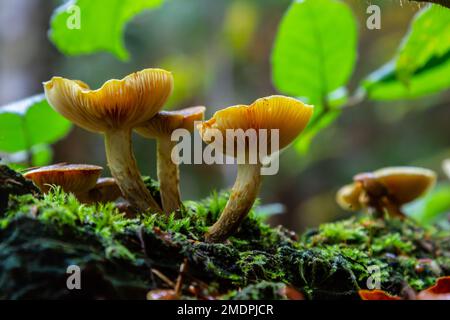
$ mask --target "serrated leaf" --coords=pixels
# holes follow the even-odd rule
[[[145,10],[156,8],[162,4],[165,0],[72,0],[61,6],[56,9],[51,20],[51,28],[49,32],[49,38],[61,52],[67,55],[72,55],[89,54],[104,51],[114,54],[119,59],[127,61],[129,54],[125,47],[123,37],[126,24],[136,15]],[[74,25],[73,20],[79,11],[79,29]]]
[[[291,6],[281,22],[274,45],[272,57],[272,75],[274,84],[278,91],[291,96],[306,97],[310,104],[322,104],[328,94],[341,87],[346,85],[353,71],[356,59],[357,45],[357,32],[355,18],[347,5],[339,1],[333,0],[296,0]]]

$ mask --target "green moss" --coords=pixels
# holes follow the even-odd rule
[[[157,269],[173,280],[178,276],[178,268],[185,258],[189,261],[190,280],[210,284],[209,291],[221,296],[233,298],[255,297],[279,298],[278,290],[282,284],[288,284],[305,293],[307,298],[357,298],[357,289],[366,287],[366,281],[370,274],[369,267],[377,266],[381,273],[382,288],[394,294],[398,294],[406,282],[415,289],[419,290],[432,284],[438,276],[450,274],[449,233],[435,228],[425,229],[417,226],[413,221],[377,220],[367,216],[360,216],[345,220],[321,225],[318,229],[308,231],[298,241],[293,233],[281,227],[273,228],[261,221],[253,209],[236,234],[223,244],[211,244],[203,242],[203,236],[208,227],[218,218],[228,199],[228,193],[215,193],[200,202],[187,201],[179,211],[168,217],[160,215],[140,215],[134,219],[128,219],[115,208],[114,204],[97,205],[81,205],[75,197],[56,188],[40,199],[31,195],[11,196],[6,211],[0,215],[0,240],[3,236],[3,250],[10,253],[8,263],[0,261],[0,272],[23,274],[23,282],[33,278],[34,270],[50,270],[54,261],[44,259],[37,264],[32,263],[32,255],[26,256],[30,261],[22,261],[20,246],[16,248],[14,243],[26,243],[25,235],[31,239],[43,239],[34,254],[48,255],[48,249],[55,238],[66,239],[63,253],[54,248],[61,255],[67,254],[67,261],[83,260],[90,261],[85,255],[91,250],[95,255],[95,263],[114,261],[119,261],[121,266],[108,273],[109,285],[115,288],[115,283],[122,283],[124,273],[133,272],[140,286],[135,287],[140,292],[143,283],[147,289],[168,287],[157,277],[149,277],[149,268]],[[147,179],[146,183],[157,195],[159,192],[155,183]],[[11,294],[23,283],[17,279],[17,287],[8,287]],[[14,259],[21,261],[20,267],[12,268]],[[416,267],[424,260],[432,261],[421,268]],[[26,228],[28,233],[18,233],[20,228]]]
[[[276,300],[285,299],[282,293],[283,288],[287,285],[277,282],[262,281],[258,283],[250,285],[246,287],[241,290],[234,290],[222,297],[222,299],[241,300]]]
[[[413,244],[409,240],[405,239],[397,232],[388,234],[378,238],[374,239],[371,248],[374,253],[388,252],[392,252],[400,254],[410,253],[414,248]]]

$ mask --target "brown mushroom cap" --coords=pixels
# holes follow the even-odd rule
[[[160,69],[146,69],[127,76],[121,80],[108,80],[100,89],[91,90],[87,84],[78,80],[70,80],[60,77],[54,77],[49,81],[44,83],[45,94],[51,106],[65,117],[81,127],[94,132],[106,132],[111,130],[132,128],[138,124],[151,118],[160,110],[171,93],[173,85],[173,77],[170,72]]]
[[[241,129],[245,131],[249,129],[253,129],[257,130],[264,129],[279,129],[279,149],[282,149],[292,142],[305,128],[309,121],[313,113],[313,106],[307,105],[296,99],[288,97],[276,95],[258,99],[250,105],[241,105],[233,106],[217,111],[211,119],[203,123],[199,127],[200,133],[203,138],[210,136],[207,130],[218,129],[225,138],[227,129]],[[274,151],[269,144],[268,147],[273,154]]]
[[[42,192],[47,193],[49,190],[51,185],[56,185],[61,187],[66,192],[70,192],[75,194],[79,194],[87,191],[95,187],[97,181],[103,169],[102,167],[93,165],[75,164],[69,164],[67,165],[55,165],[43,167],[29,171],[23,175],[24,177],[31,180],[39,187]]]
[[[202,106],[193,107],[172,111],[162,111],[158,113],[152,118],[134,130],[146,138],[160,138],[170,136],[174,130],[182,128],[192,132],[194,129],[194,122],[203,120],[206,107]]]
[[[116,179],[108,177],[98,178],[96,185],[89,192],[89,198],[91,202],[112,202],[116,200],[123,195],[118,185]]]
[[[432,171],[427,169],[414,167],[389,167],[378,170],[373,173],[377,180],[385,186],[390,193],[400,205],[411,202],[424,194],[431,188],[432,188],[436,181],[436,174]]]
[[[360,200],[360,197],[363,191],[361,184],[353,183],[344,186],[338,191],[336,196],[336,200],[340,207],[345,210],[357,211],[361,209],[362,207]]]

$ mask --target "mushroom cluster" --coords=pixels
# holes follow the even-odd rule
[[[54,77],[44,84],[46,97],[52,108],[77,125],[91,132],[101,133],[104,137],[107,161],[113,178],[99,178],[102,167],[83,165],[59,165],[33,170],[27,173],[26,177],[33,180],[44,192],[48,192],[50,185],[60,185],[64,191],[74,193],[82,203],[109,202],[121,197],[127,200],[134,213],[156,212],[170,214],[177,211],[182,205],[179,184],[179,172],[177,156],[174,152],[175,143],[171,138],[174,130],[181,129],[193,132],[196,120],[202,123],[197,127],[204,141],[208,143],[219,143],[208,138],[210,131],[214,129],[223,132],[230,130],[269,130],[265,146],[266,157],[255,162],[248,161],[238,164],[238,174],[228,202],[218,221],[211,227],[205,236],[207,241],[214,242],[224,241],[235,232],[254,204],[261,182],[261,170],[272,154],[278,152],[290,144],[306,127],[313,113],[313,106],[306,105],[296,99],[283,96],[272,96],[259,99],[250,105],[237,105],[216,112],[210,120],[203,122],[206,107],[200,106],[174,111],[161,111],[173,88],[173,78],[170,72],[160,69],[146,69],[127,76],[121,80],[109,80],[100,89],[92,90],[83,81]],[[142,180],[132,149],[131,136],[133,131],[147,138],[157,140],[157,174],[160,185],[161,203],[154,199]],[[244,147],[237,151],[233,156],[250,160],[250,144],[245,141]],[[277,141],[273,144],[271,137],[273,130],[277,131]],[[256,141],[260,147],[262,138],[258,135]],[[226,147],[222,153],[229,155]]]
[[[162,212],[160,205],[156,202],[143,182],[132,150],[131,135],[133,128],[155,116],[163,106],[172,91],[173,85],[173,77],[170,72],[160,69],[146,69],[127,76],[121,80],[108,80],[100,89],[92,90],[83,81],[54,77],[44,84],[45,94],[50,105],[59,113],[77,125],[89,131],[103,134],[105,138],[105,145],[107,161],[112,174],[125,198],[139,211],[143,212],[149,209],[158,212]]]
[[[345,210],[358,211],[362,209],[366,209],[383,217],[385,213],[392,217],[404,218],[405,216],[401,209],[402,206],[415,200],[423,195],[432,188],[436,181],[436,174],[432,171],[427,169],[415,167],[388,167],[372,172],[358,174],[353,178],[354,182],[341,188],[337,193],[336,198],[338,204]]]
[[[84,129],[104,135],[107,161],[113,178],[100,178],[101,167],[89,165],[69,165],[63,164],[40,168],[26,172],[25,177],[32,180],[44,193],[49,191],[50,185],[59,185],[64,191],[74,193],[82,203],[110,202],[122,197],[127,201],[126,208],[132,214],[149,212],[171,214],[177,211],[182,204],[179,183],[179,169],[172,136],[175,130],[181,129],[190,132],[194,131],[196,121],[201,122],[197,127],[203,140],[221,153],[239,159],[237,177],[226,205],[218,220],[210,227],[205,235],[205,240],[209,242],[223,242],[238,229],[242,221],[249,213],[257,197],[262,180],[261,173],[273,155],[284,149],[305,129],[312,116],[314,107],[293,98],[282,96],[270,96],[259,99],[249,105],[236,105],[217,111],[210,120],[204,121],[205,107],[200,106],[174,111],[161,111],[173,88],[173,78],[170,72],[160,69],[146,69],[127,76],[121,80],[109,80],[100,89],[92,90],[84,82],[56,77],[44,83],[45,94],[50,105],[63,116]],[[365,209],[379,214],[404,218],[401,206],[414,200],[428,191],[435,183],[437,174],[427,169],[411,167],[392,167],[356,175],[352,183],[341,188],[337,194],[337,202],[342,208],[354,211]],[[160,185],[161,204],[154,199],[142,180],[132,149],[131,136],[133,130],[146,138],[157,140],[157,174]],[[228,130],[244,132],[244,140],[235,135],[228,141]],[[227,137],[225,141],[216,139],[215,131]],[[448,161],[444,163],[444,169],[449,175],[450,165]],[[245,134],[250,130],[258,132],[253,136]],[[261,148],[265,152],[261,158]],[[276,136],[275,143],[271,138]],[[255,150],[258,157],[254,157]]]

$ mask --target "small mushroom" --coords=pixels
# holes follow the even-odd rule
[[[237,130],[242,129],[245,133],[249,129],[254,129],[258,134],[260,129],[279,129],[279,148],[275,151],[275,146],[271,146],[271,139],[267,141],[259,141],[259,133],[256,138],[260,148],[262,143],[267,142],[267,153],[274,153],[284,148],[294,140],[304,129],[308,123],[313,113],[313,106],[306,105],[296,99],[282,96],[271,96],[256,100],[253,104],[233,106],[216,112],[212,119],[201,124],[199,128],[203,140],[208,143],[216,143],[216,140],[212,141],[207,138],[215,135],[208,131],[219,130],[225,137],[227,130]],[[252,207],[257,196],[261,180],[261,171],[262,164],[259,158],[255,164],[248,161],[250,144],[247,140],[242,148],[233,148],[235,152],[228,154],[229,147],[222,149],[224,153],[239,157],[244,155],[246,163],[238,163],[238,171],[236,180],[229,199],[219,219],[208,231],[205,237],[207,242],[222,242],[235,232]]]
[[[443,165],[443,169],[445,173],[448,177],[450,180],[450,159],[446,159],[448,160],[444,160]]]
[[[380,214],[386,212],[391,216],[404,218],[405,216],[400,207],[415,200],[426,193],[435,183],[436,179],[436,175],[433,171],[426,169],[414,167],[387,167],[371,173],[365,173],[359,174],[354,177],[354,183],[343,187],[338,192],[336,198],[338,203],[343,209],[348,210],[356,211],[363,208],[367,208]]]
[[[30,180],[44,193],[48,193],[52,185],[60,186],[62,190],[68,193],[72,193],[77,197],[85,193],[89,190],[95,187],[97,180],[102,172],[103,168],[99,166],[80,164],[63,164],[61,165],[55,165],[43,167],[29,171],[24,174],[24,177]]]
[[[353,184],[355,183],[346,185],[339,190],[336,196],[336,200],[339,205],[344,209],[352,211],[357,211],[362,209],[360,201],[360,197],[362,192],[362,188],[361,184]]]
[[[163,210],[168,214],[177,210],[181,204],[181,199],[179,185],[179,169],[178,165],[172,161],[172,151],[177,142],[171,140],[172,132],[177,129],[185,129],[191,132],[194,130],[194,122],[203,120],[204,117],[205,107],[201,106],[197,106],[174,111],[162,111],[148,121],[144,123],[139,127],[135,129],[137,133],[147,138],[153,139],[157,139],[157,173],[160,184],[160,191]]]
[[[54,77],[44,84],[45,93],[48,101],[55,110],[74,123],[87,130],[104,134],[107,160],[112,174],[116,180],[125,198],[139,211],[150,209],[161,213],[159,205],[153,198],[142,181],[132,149],[131,138],[132,129],[139,124],[152,118],[160,110],[171,93],[173,85],[173,78],[170,72],[160,69],[146,69],[127,76],[121,80],[109,80],[98,90],[90,90],[88,85],[78,80],[70,80],[59,77]]]
[[[113,178],[108,177],[104,178],[99,178],[97,181],[95,186],[91,189],[83,194],[80,195],[79,198],[81,202],[90,204],[91,203],[102,203],[113,202],[123,195],[122,194],[120,189],[115,179]]]

